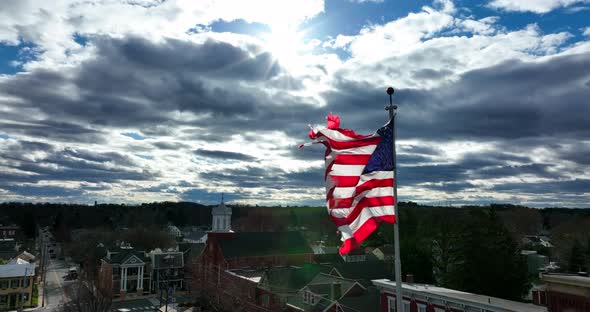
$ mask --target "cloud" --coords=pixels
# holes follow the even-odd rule
[[[220,159],[230,160],[251,161],[255,160],[256,158],[249,155],[244,154],[236,152],[209,150],[198,149],[194,151],[195,154],[201,156],[209,158]]]
[[[488,3],[489,8],[490,7],[507,11],[526,12],[531,12],[540,14],[549,12],[556,9],[570,6],[577,3],[586,3],[586,0],[493,0]]]
[[[269,30],[315,17],[322,19],[323,1],[268,3],[268,10],[259,10],[252,4],[238,4],[222,12],[222,2],[212,1],[208,11],[188,3],[149,1],[98,2],[91,13],[87,2],[34,4],[25,1],[10,4],[13,14],[0,17],[0,40],[13,45],[27,41],[35,58],[24,60],[23,73],[0,76],[0,191],[5,199],[70,200],[98,197],[110,201],[203,200],[216,202],[219,192],[235,193],[239,203],[323,203],[323,149],[320,145],[298,150],[296,146],[307,141],[308,123],[323,123],[327,112],[340,114],[343,127],[370,134],[387,121],[385,87],[394,82],[396,90],[400,195],[404,200],[470,202],[522,200],[537,205],[554,202],[560,194],[549,189],[543,196],[530,196],[551,180],[564,182],[562,189],[571,191],[562,204],[577,205],[588,199],[579,186],[589,177],[586,143],[590,133],[585,117],[590,112],[586,104],[590,88],[590,45],[567,31],[551,31],[533,24],[520,27],[505,27],[506,15],[482,17],[448,1],[439,1],[393,20],[362,26],[360,31],[314,39],[314,52],[299,57],[295,66],[284,67],[255,34],[214,33],[209,22],[240,20],[270,25]],[[500,185],[514,185],[514,193]]]

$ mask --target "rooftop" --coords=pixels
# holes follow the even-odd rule
[[[467,304],[479,308],[484,309],[490,306],[501,308],[508,312],[547,312],[547,308],[530,304],[507,300],[488,296],[464,292],[456,290],[429,285],[423,284],[410,284],[404,283],[402,286],[405,292],[419,292],[431,298],[434,297],[439,297],[442,299],[450,298],[463,304]],[[390,290],[394,290],[396,283],[387,279],[372,280],[374,285],[380,288],[384,288]]]
[[[275,232],[271,233],[261,232],[238,232],[233,234],[231,238],[226,240],[220,240],[218,243],[222,251],[225,258],[233,258],[278,255],[313,254],[313,252],[306,241],[301,232]]]
[[[265,269],[253,269],[246,268],[242,269],[238,269],[226,270],[226,272],[235,276],[257,283],[260,281],[265,271]]]
[[[0,278],[6,278],[19,277],[28,276],[34,276],[35,272],[35,264],[24,263],[26,264],[10,264],[0,265]]]
[[[590,277],[576,275],[556,274],[541,274],[541,280],[547,283],[557,283],[583,287],[590,287]]]

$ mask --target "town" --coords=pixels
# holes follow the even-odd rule
[[[35,237],[28,237],[21,225],[5,223],[0,229],[2,237],[0,299],[2,310],[94,311],[388,311],[394,311],[395,291],[392,268],[393,248],[388,244],[372,244],[345,256],[339,256],[337,246],[328,234],[315,240],[304,233],[317,231],[311,221],[307,228],[295,220],[285,227],[280,226],[283,217],[253,217],[243,213],[256,208],[235,207],[236,211],[222,201],[216,206],[194,208],[210,211],[209,224],[202,224],[177,226],[168,221],[159,228],[140,229],[127,227],[122,223],[114,233],[103,228],[71,228],[57,219],[52,225],[37,225],[34,229]],[[440,286],[444,283],[425,283],[425,272],[405,270],[403,288],[405,311],[496,311],[501,312],[568,311],[573,307],[582,310],[589,303],[590,278],[586,272],[589,257],[583,246],[576,240],[563,259],[557,258],[557,242],[565,244],[562,226],[555,226],[556,231],[548,231],[530,223],[519,225],[519,256],[525,265],[528,287],[521,298],[513,300]],[[497,207],[498,213],[513,218],[515,214],[532,213],[536,211],[524,207]],[[551,212],[555,221],[569,214],[558,211]],[[59,214],[64,219],[73,213],[79,218],[87,218],[75,212]],[[305,207],[292,209],[283,207],[274,209],[293,211],[310,209]],[[484,278],[490,283],[502,278],[488,275]],[[297,219],[298,215],[289,213],[287,219]],[[571,226],[572,220],[562,221],[564,226]],[[402,205],[410,212],[413,205]],[[85,210],[100,209],[100,204]],[[417,267],[406,260],[407,267]],[[563,267],[578,263],[580,267]],[[459,211],[469,208],[447,208]],[[429,246],[436,249],[437,241]],[[3,210],[12,204],[3,204]],[[93,220],[73,222],[79,224]],[[403,252],[413,253],[405,247]],[[570,232],[565,236],[578,235]]]

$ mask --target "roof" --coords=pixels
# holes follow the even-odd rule
[[[220,204],[212,209],[212,215],[230,215],[232,214],[232,210],[231,207],[227,207],[224,203],[223,200]]]
[[[225,272],[229,273],[230,274],[250,281],[258,284],[264,274],[264,269],[257,269],[253,268],[253,269],[244,268],[242,269],[238,269],[226,270]]]
[[[541,274],[541,280],[547,283],[554,283],[565,284],[575,286],[586,287],[590,287],[590,277],[576,275],[554,274]]]
[[[324,267],[317,265],[307,263],[300,267],[295,266],[273,267],[265,271],[260,284],[259,287],[275,293],[293,293],[298,291],[311,281],[316,275],[323,271],[327,271]]]
[[[300,290],[297,295],[291,297],[287,302],[288,305],[292,306],[304,311],[323,311],[335,303],[335,301],[330,299],[331,288],[333,283],[341,283],[341,295],[345,295],[356,283],[356,281],[320,273],[305,287]],[[302,292],[308,290],[320,297],[316,297],[316,304],[314,305],[304,302]],[[375,303],[378,305],[380,301],[376,298]],[[357,311],[348,309],[344,311]],[[360,311],[371,311],[373,310],[358,310]]]
[[[338,263],[342,263],[345,261],[344,260],[339,254],[335,253],[328,253],[326,254],[315,254],[314,257],[314,261],[321,264],[327,263],[329,264]]]
[[[17,256],[19,258],[29,262],[32,261],[33,261],[37,258],[35,256],[30,253],[26,251],[23,251],[22,253]]]
[[[496,308],[500,308],[505,311],[516,312],[547,312],[547,308],[530,304],[513,301],[482,295],[464,292],[456,290],[429,285],[421,284],[410,284],[404,283],[402,285],[404,292],[410,292],[423,294],[431,298],[441,297],[443,299],[453,299],[459,303],[473,306],[478,308],[485,309],[491,306]],[[394,291],[396,283],[387,279],[380,279],[378,280],[373,280],[373,284],[378,287]]]
[[[183,252],[164,252],[160,253],[153,253],[153,261],[154,269],[171,268],[178,268],[184,266],[183,256]]]
[[[315,285],[325,285],[330,287],[333,283],[340,283],[341,287],[342,295],[346,294],[354,285],[358,283],[357,281],[350,279],[335,276],[321,273],[312,279],[312,280],[307,286],[313,291],[311,287],[315,287],[319,291],[326,291],[322,287],[318,286],[312,286]],[[320,292],[319,294],[326,294]],[[328,295],[329,293],[329,288],[328,289]]]
[[[342,277],[358,281],[361,284],[366,287],[372,285],[371,280],[383,278],[393,278],[393,272],[387,269],[384,261],[367,261],[363,262],[347,262],[330,264],[329,266],[335,268]]]
[[[144,251],[137,251],[132,248],[119,248],[111,252],[109,249],[110,254],[110,258],[105,258],[106,261],[113,264],[120,264],[124,263],[133,256],[137,257],[140,260],[144,262],[148,262],[149,258],[148,260]]]
[[[287,304],[289,306],[295,307],[300,310],[307,311],[311,311],[316,312],[323,311],[335,302],[325,297],[316,298],[316,302],[314,306],[303,301],[303,298],[300,291],[298,294],[288,299]]]
[[[18,258],[13,258],[15,259],[11,259],[8,263],[9,264],[25,264],[30,263],[22,259]]]
[[[263,232],[239,232],[233,234],[232,237],[226,240],[219,240],[218,244],[225,258],[233,258],[257,256],[283,255],[306,254],[314,254],[301,232],[275,232],[271,233]]]
[[[35,272],[35,264],[24,263],[26,264],[10,264],[0,265],[0,278],[22,277],[26,275],[27,276],[34,276]]]
[[[366,312],[376,312],[380,311],[380,290],[374,287],[369,287],[367,291],[362,294],[358,296],[352,296],[344,297],[338,300],[338,302],[343,308],[345,312],[351,311]]]

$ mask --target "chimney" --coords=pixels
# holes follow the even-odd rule
[[[330,296],[331,300],[336,300],[340,299],[342,295],[341,290],[341,283],[337,282],[333,282],[331,285],[331,292]]]
[[[406,274],[406,283],[411,284],[415,283],[414,282],[414,278],[413,274]]]

